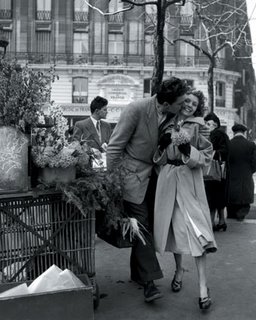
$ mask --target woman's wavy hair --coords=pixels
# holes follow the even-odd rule
[[[195,88],[191,88],[185,93],[187,94],[191,94],[197,97],[199,102],[196,111],[194,112],[194,116],[197,117],[203,117],[204,115],[205,107],[205,103],[206,99],[202,91],[198,90],[195,89]]]

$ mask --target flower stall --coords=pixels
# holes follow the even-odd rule
[[[50,83],[56,79],[53,68],[45,72],[32,70],[29,66],[19,66],[16,61],[9,61],[2,59],[0,63],[0,143],[1,147],[0,162],[0,172],[1,176],[0,191],[0,291],[3,287],[7,289],[22,282],[29,282],[35,279],[53,264],[72,271],[82,279],[89,277],[94,299],[94,307],[99,304],[99,293],[95,278],[95,263],[94,259],[95,245],[95,217],[93,211],[84,216],[75,206],[64,198],[64,194],[58,186],[59,183],[67,184],[76,178],[76,169],[80,160],[85,164],[89,159],[89,151],[86,146],[69,140],[66,132],[67,126],[66,119],[62,116],[60,107],[50,103]],[[46,174],[39,171],[46,168],[65,171],[61,174],[57,173],[54,180],[52,173]],[[70,173],[63,181],[58,179],[61,175],[66,176],[66,170]],[[43,111],[47,102],[49,106],[49,113]],[[39,173],[35,182],[31,186],[31,179]]]
[[[124,172],[120,167],[109,173],[93,149],[89,147],[86,141],[73,141],[69,133],[69,127],[60,105],[49,102],[50,90],[50,82],[56,78],[52,69],[46,73],[31,70],[28,66],[21,67],[15,62],[9,62],[1,60],[0,66],[0,143],[2,152],[0,156],[0,172],[5,179],[0,183],[0,231],[3,236],[0,240],[0,282],[10,283],[33,280],[53,264],[69,269],[79,276],[89,276],[93,288],[94,306],[97,307],[99,303],[99,292],[95,277],[95,228],[99,237],[118,247],[131,247],[136,236],[144,243],[143,235],[136,219],[129,218],[123,208],[122,192]]]

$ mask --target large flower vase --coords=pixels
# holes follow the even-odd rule
[[[76,167],[74,166],[70,166],[65,168],[61,167],[49,167],[41,168],[39,174],[39,179],[43,182],[47,184],[66,183],[68,183],[75,180],[76,176]]]
[[[3,193],[20,192],[28,191],[29,187],[28,166],[28,152],[29,140],[27,136],[17,129],[13,127],[0,125],[0,130],[0,178],[0,193],[3,194]]]

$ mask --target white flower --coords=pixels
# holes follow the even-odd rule
[[[179,146],[177,145],[184,144],[190,142],[191,137],[190,136],[187,132],[187,131],[182,128],[179,128],[179,130],[173,130],[172,135],[172,141],[173,145]]]

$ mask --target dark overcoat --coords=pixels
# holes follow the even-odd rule
[[[210,140],[213,146],[213,150],[215,151],[214,158],[215,160],[219,160],[226,161],[226,178],[221,181],[211,180],[206,180],[205,185],[208,203],[211,210],[224,208],[227,204],[227,201],[229,189],[229,177],[230,173],[229,164],[229,154],[230,142],[229,138],[226,133],[219,128],[215,128],[210,134]]]
[[[230,142],[230,154],[229,158],[230,174],[229,195],[228,204],[246,204],[253,203],[254,199],[254,189],[253,174],[256,170],[256,146],[254,142],[248,141],[245,137],[241,135],[236,135]]]

